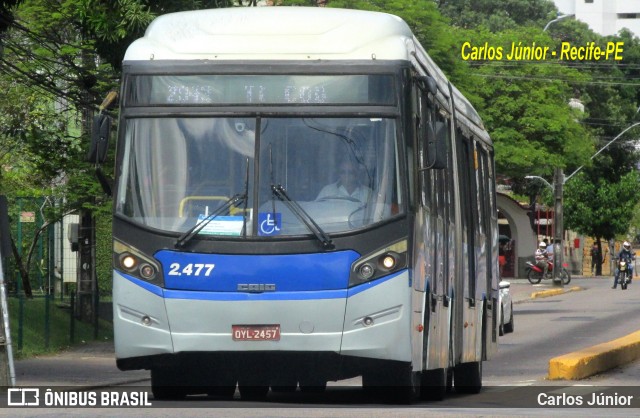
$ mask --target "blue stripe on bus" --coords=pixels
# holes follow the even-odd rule
[[[166,250],[161,250],[154,255],[163,265],[165,289],[178,290],[224,292],[236,292],[239,284],[274,285],[278,291],[287,292],[340,290],[347,288],[351,266],[360,256],[357,252],[350,250],[324,253],[271,255],[236,255],[191,253]]]
[[[121,272],[118,272],[123,278],[158,296],[169,299],[232,301],[282,300],[317,300],[328,299],[349,298],[395,278],[408,270],[403,270],[390,275],[352,288],[346,289],[319,291],[310,291],[292,292],[284,291],[257,293],[229,292],[193,291],[175,290],[165,289]]]
[[[316,291],[310,292],[275,292],[253,293],[227,292],[210,292],[194,291],[172,290],[165,290],[164,295],[166,299],[210,300],[211,301],[252,301],[275,300],[309,300],[336,299],[345,298],[347,295],[347,289],[341,290]]]

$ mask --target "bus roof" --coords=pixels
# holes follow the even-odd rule
[[[333,8],[303,7],[235,7],[173,13],[159,16],[150,24],[143,37],[133,42],[127,50],[123,61],[190,60],[211,61],[278,60],[404,60],[413,62],[420,73],[426,72],[436,80],[441,97],[449,97],[449,83],[445,75],[429,56],[412,33],[408,25],[398,16],[379,12]],[[453,90],[457,110],[483,131],[482,123],[475,109],[454,86]],[[481,132],[481,136],[486,136],[486,132]]]
[[[351,59],[408,60],[409,54],[414,48],[411,30],[400,17],[384,13],[345,9],[306,7],[235,7],[228,8],[181,12],[159,16],[148,27],[144,36],[131,44],[124,57],[124,61],[155,60],[228,60],[261,59],[286,60]]]

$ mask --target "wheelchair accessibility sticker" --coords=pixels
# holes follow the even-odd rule
[[[258,231],[259,235],[264,236],[279,235],[281,230],[281,213],[274,213],[270,212],[268,213],[259,213],[258,216],[259,227]]]

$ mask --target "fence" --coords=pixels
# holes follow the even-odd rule
[[[77,267],[77,253],[72,251],[70,242],[68,238],[70,225],[77,222],[77,215],[66,216],[62,221],[43,227],[42,209],[46,206],[43,198],[19,197],[9,201],[9,207],[11,234],[14,240],[16,257],[5,258],[6,280],[12,339],[17,356],[57,350],[78,342],[94,339],[112,338],[112,327],[110,323],[110,289],[106,290],[102,302],[97,291],[94,296],[98,314],[101,310],[103,315],[95,315],[92,323],[78,321],[75,306]],[[28,254],[31,249],[32,257],[28,267],[28,282],[24,284],[20,269],[20,264],[17,260],[22,259],[22,265],[26,267]],[[25,296],[25,286],[31,287],[32,298]]]
[[[80,342],[91,340],[112,338],[112,327],[109,321],[98,316],[92,323],[80,322],[74,314],[75,296],[73,293],[68,297],[61,299],[51,294],[37,295],[31,298],[27,298],[23,295],[12,296],[8,298],[11,333],[14,350],[18,356],[28,356],[34,354],[46,352],[54,352]],[[103,305],[110,305],[107,300]]]

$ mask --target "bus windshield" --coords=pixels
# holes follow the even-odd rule
[[[240,238],[250,236],[274,237],[311,234],[305,218],[311,218],[325,233],[340,233],[362,228],[400,214],[403,206],[399,175],[395,120],[386,118],[348,118],[278,117],[268,118],[188,117],[134,118],[126,120],[123,162],[117,190],[116,213],[146,227],[183,234],[200,222],[207,222],[196,234],[200,236],[220,236]],[[289,205],[276,190],[284,190],[295,206]],[[228,205],[234,196],[240,196],[236,204]]]

